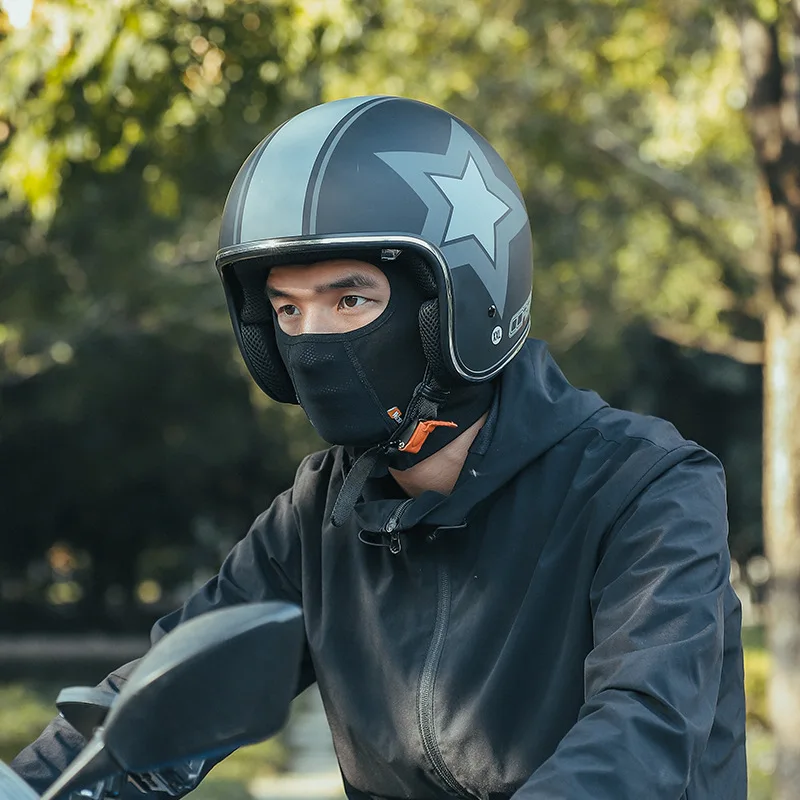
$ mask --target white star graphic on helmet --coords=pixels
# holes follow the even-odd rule
[[[462,125],[452,119],[450,137],[446,153],[441,154],[410,151],[381,152],[375,154],[402,178],[424,202],[428,210],[421,234],[422,238],[440,248],[451,269],[470,266],[480,279],[501,315],[504,310],[508,276],[510,243],[527,223],[527,216],[523,203],[515,191],[496,174],[480,146]]]
[[[463,176],[456,178],[448,176],[430,174],[431,178],[444,194],[452,209],[443,244],[472,236],[480,243],[492,262],[496,261],[496,248],[495,225],[510,211],[509,207],[489,190],[472,155],[469,154]]]

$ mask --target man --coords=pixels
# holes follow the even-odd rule
[[[739,604],[729,584],[724,476],[718,460],[663,421],[611,409],[597,395],[570,387],[541,341],[528,340],[531,281],[531,233],[520,192],[502,159],[475,131],[440,109],[400,98],[370,96],[325,104],[293,118],[259,144],[236,178],[224,212],[218,262],[237,339],[253,379],[275,401],[299,403],[331,448],[302,462],[291,490],[278,497],[224,562],[218,576],[154,628],[154,639],[188,618],[226,604],[280,598],[302,604],[308,640],[300,685],[319,684],[348,795],[354,798],[631,798],[743,800],[746,795],[743,680]],[[58,720],[13,764],[23,777],[40,789],[72,758],[81,740]]]

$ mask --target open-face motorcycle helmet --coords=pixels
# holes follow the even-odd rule
[[[260,388],[278,402],[299,403],[296,389],[277,344],[275,317],[264,290],[267,272],[276,265],[311,263],[340,258],[354,258],[407,271],[423,292],[417,320],[426,366],[408,406],[396,418],[397,427],[379,446],[412,451],[424,437],[420,424],[434,424],[450,390],[491,381],[520,350],[529,331],[532,276],[532,247],[530,227],[522,195],[506,164],[491,145],[471,127],[440,108],[406,98],[376,96],[344,99],[319,105],[295,116],[267,136],[250,155],[236,177],[225,204],[216,263],[222,278],[235,334],[247,368]]]

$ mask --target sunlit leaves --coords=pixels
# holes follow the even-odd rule
[[[754,258],[756,221],[750,148],[741,120],[743,94],[736,27],[708,0],[676,5],[649,0],[622,3],[605,0],[548,0],[535,4],[481,0],[163,0],[108,2],[53,0],[38,5],[30,26],[10,32],[0,45],[0,123],[9,129],[0,156],[0,187],[6,206],[24,210],[81,249],[81,259],[108,263],[105,248],[126,240],[127,274],[118,276],[119,288],[163,310],[174,289],[161,284],[176,278],[151,275],[154,249],[193,225],[212,233],[228,183],[251,147],[277,123],[314,102],[361,94],[401,94],[443,105],[479,128],[505,156],[526,194],[536,239],[535,330],[563,350],[591,330],[597,342],[616,344],[627,325],[669,319],[701,334],[734,335],[739,318],[758,316]],[[95,192],[117,192],[104,211],[118,231],[113,239],[85,227],[78,208],[103,208]],[[213,252],[213,236],[208,234],[204,256]],[[98,265],[95,281],[107,285]],[[107,177],[94,186],[91,175]]]

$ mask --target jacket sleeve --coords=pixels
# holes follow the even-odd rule
[[[514,795],[519,800],[632,800],[647,796],[653,800],[680,800],[704,750],[714,721],[723,658],[724,596],[729,580],[730,561],[727,543],[727,517],[723,470],[717,459],[693,444],[666,453],[637,484],[606,538],[595,573],[590,596],[594,643],[584,665],[584,702],[576,722],[561,741],[555,752]]]
[[[300,575],[300,543],[292,506],[292,494],[290,490],[277,497],[266,512],[259,516],[244,539],[237,543],[223,563],[218,574],[190,597],[181,608],[157,621],[150,632],[153,644],[184,621],[211,610],[240,603],[274,600],[283,600],[301,604]],[[77,755],[85,744],[83,738],[60,716],[53,720],[39,737],[12,761],[11,767],[39,793],[45,790]],[[111,674],[100,684],[101,688],[119,691],[136,665],[135,660]],[[306,653],[301,670],[298,692],[314,681],[313,669]],[[133,788],[131,796],[142,799],[143,795]]]

